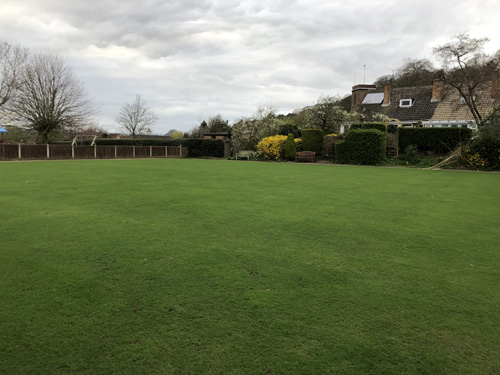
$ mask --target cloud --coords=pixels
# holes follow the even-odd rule
[[[405,58],[429,58],[433,47],[444,42],[459,31],[467,30],[477,36],[488,35],[494,39],[491,44],[498,46],[500,41],[496,34],[496,16],[500,10],[496,1],[485,1],[479,6],[472,0],[454,0],[407,2],[392,0],[376,0],[347,3],[334,0],[246,1],[222,0],[131,1],[121,0],[70,2],[63,0],[4,0],[0,17],[0,33],[10,36],[8,41],[28,47],[33,51],[51,51],[59,53],[69,60],[101,107],[102,126],[115,127],[114,118],[121,105],[140,93],[160,117],[156,132],[162,134],[173,128],[186,131],[201,120],[219,113],[231,121],[252,114],[259,103],[274,103],[284,112],[314,103],[320,95],[348,94],[353,83],[362,82],[364,75],[368,83],[400,66]]]

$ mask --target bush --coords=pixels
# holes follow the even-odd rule
[[[285,158],[289,160],[294,160],[297,152],[296,149],[296,144],[294,140],[294,136],[291,132],[287,137],[285,147]]]
[[[386,134],[376,129],[367,129],[365,130],[359,129],[349,131],[344,141],[340,141],[336,143],[335,152],[336,150],[336,162],[343,164],[353,164],[376,165],[383,163],[385,161],[386,145]]]
[[[375,129],[385,133],[386,131],[387,133],[387,125],[383,123],[375,122],[367,122],[365,123],[356,123],[351,125],[350,130],[355,130],[364,129],[362,130],[371,129]]]
[[[399,149],[405,150],[410,145],[415,145],[420,150],[431,150],[439,154],[448,152],[455,149],[461,142],[468,142],[472,136],[472,130],[465,128],[399,128]]]
[[[280,135],[274,135],[276,136],[267,137],[263,138],[257,145],[257,152],[263,159],[270,160],[277,160],[284,157],[285,151],[285,144],[288,136]]]
[[[281,135],[286,135],[286,136],[291,133],[296,138],[300,138],[301,136],[301,131],[297,126],[290,124],[283,124],[279,126],[278,130],[278,134]]]
[[[302,129],[302,143],[304,151],[314,151],[318,156],[321,152],[323,144],[323,131],[320,129]]]
[[[418,147],[415,145],[408,145],[404,150],[404,158],[408,163],[412,164],[416,162],[417,161]]]
[[[335,146],[338,141],[342,140],[342,137],[334,134],[333,135],[329,135],[324,138],[321,154],[322,157],[328,160],[335,160]]]
[[[479,138],[472,143],[469,150],[468,155],[469,153],[468,159],[474,166],[479,169],[490,170],[500,170],[500,140],[489,138]]]

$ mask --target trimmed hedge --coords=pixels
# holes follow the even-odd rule
[[[318,155],[320,154],[322,149],[323,143],[323,133],[322,129],[302,129],[302,142],[304,151],[314,151]]]
[[[342,164],[350,164],[377,165],[383,163],[385,159],[386,149],[386,134],[376,129],[358,129],[349,131],[344,141],[337,142],[335,148],[336,162]]]
[[[409,145],[413,145],[417,146],[419,150],[431,150],[437,153],[446,153],[454,149],[462,142],[468,142],[472,136],[472,130],[467,128],[399,128],[399,149],[404,150]]]
[[[351,125],[350,130],[354,130],[363,129],[363,130],[370,129],[375,129],[385,133],[386,131],[387,133],[387,128],[386,124],[377,122],[367,122],[365,123],[356,123]]]
[[[122,146],[179,146],[188,147],[188,151],[189,157],[209,157],[224,158],[224,142],[221,140],[194,138],[168,139],[138,139],[129,138],[121,139],[101,138],[96,140],[96,145],[109,146],[113,145]],[[57,142],[57,144],[71,144],[71,142]],[[83,144],[90,145],[91,141],[85,141]]]
[[[285,145],[285,158],[289,160],[294,160],[296,155],[296,147],[294,139],[294,134],[290,133],[289,132]]]

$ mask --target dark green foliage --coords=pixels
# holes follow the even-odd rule
[[[387,125],[387,132],[390,133],[395,133],[399,130],[398,129],[397,125],[396,125],[391,124]]]
[[[320,154],[322,149],[323,143],[323,131],[320,129],[302,129],[302,135],[303,151],[313,151],[317,153],[315,154]]]
[[[399,128],[399,149],[404,150],[409,145],[415,145],[420,150],[431,150],[439,154],[448,152],[455,149],[461,142],[467,142],[471,139],[472,133],[472,129],[462,128]]]
[[[322,152],[321,151],[321,155],[324,159],[331,160],[335,160],[335,146],[338,141],[342,140],[342,136],[339,136],[331,135],[324,138]]]
[[[296,148],[294,140],[294,134],[290,133],[287,138],[285,146],[285,158],[289,160],[294,160],[296,155]]]
[[[376,129],[382,132],[387,132],[387,128],[386,124],[377,122],[368,122],[364,123],[360,123],[352,124],[349,130],[366,129]]]
[[[287,135],[291,133],[296,138],[300,138],[301,136],[301,130],[295,125],[294,125],[286,123],[281,125],[280,125],[278,129],[278,134],[281,135]]]
[[[357,130],[351,130],[347,135],[344,141],[340,141],[336,143],[335,152],[336,150],[336,162],[342,164],[353,164],[376,165],[380,164],[385,161],[386,143],[386,134],[376,129],[359,129]]]
[[[471,143],[469,154],[472,155],[477,153],[486,162],[483,168],[487,170],[500,170],[500,139],[484,138],[480,138]]]
[[[408,145],[404,150],[404,161],[405,159],[408,163],[413,164],[417,162],[418,151],[418,147],[415,145]]]
[[[195,138],[167,139],[139,139],[141,138],[133,139],[131,138],[121,139],[102,138],[96,140],[96,145],[108,146],[112,145],[123,146],[177,146],[182,145],[182,147],[188,147],[189,157],[215,157],[220,158],[224,157],[224,142],[221,140]],[[72,142],[51,142],[54,144],[69,144]],[[91,141],[85,141],[84,144],[89,145]]]

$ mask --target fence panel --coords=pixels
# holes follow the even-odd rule
[[[179,157],[180,155],[180,151],[179,147],[175,146],[167,146],[167,157]]]
[[[97,158],[102,159],[115,158],[115,146],[96,146],[96,152]]]
[[[21,145],[21,158],[24,159],[47,159],[47,145]]]
[[[129,146],[116,146],[116,152],[117,158],[133,158],[133,147]]]
[[[19,157],[19,152],[18,154],[19,146],[16,144],[0,144],[0,159],[4,159],[8,160],[13,159],[18,159]]]
[[[23,159],[47,159],[47,153],[48,151],[51,159],[72,159],[74,154],[74,159],[93,159],[132,158],[134,157],[134,147],[130,146],[92,146],[76,145],[72,146],[68,145],[33,145],[21,144],[23,145],[0,144],[0,160]],[[188,147],[181,148],[177,146],[135,146],[135,158],[141,158],[158,157],[162,158],[169,157],[175,158],[188,156]],[[19,148],[21,151],[21,159],[19,156]]]
[[[135,157],[138,158],[149,158],[150,156],[150,147],[148,146],[135,146]]]
[[[94,154],[94,146],[78,146],[76,145],[72,147],[74,147],[74,151],[75,159],[92,159],[95,157]]]
[[[68,145],[50,145],[50,158],[53,159],[71,159],[72,157],[72,146]]]
[[[155,157],[166,157],[166,151],[164,146],[152,146],[152,156]]]

